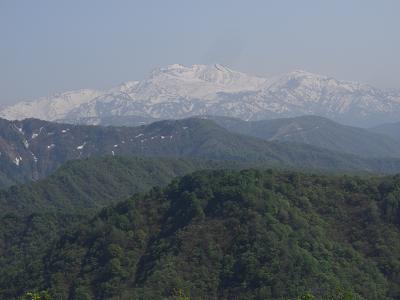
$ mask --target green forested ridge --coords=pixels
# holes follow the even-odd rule
[[[346,176],[321,176],[290,172],[246,170],[242,171],[200,171],[176,180],[165,188],[156,188],[104,209],[92,219],[71,227],[43,255],[31,260],[40,267],[29,273],[29,280],[22,281],[17,277],[0,284],[4,297],[9,299],[28,290],[48,290],[54,299],[172,299],[175,291],[181,290],[192,299],[289,299],[309,292],[319,299],[340,289],[351,295],[351,299],[400,299],[400,176],[380,178],[366,178]]]
[[[11,212],[25,215],[35,212],[51,211],[68,212],[81,212],[85,210],[93,211],[118,200],[122,200],[138,192],[144,192],[155,186],[162,186],[168,184],[172,178],[202,169],[229,168],[242,168],[247,165],[232,161],[228,162],[208,161],[170,158],[158,158],[110,156],[106,157],[96,157],[80,160],[70,161],[57,170],[53,175],[38,181],[14,186],[0,191],[0,216]]]

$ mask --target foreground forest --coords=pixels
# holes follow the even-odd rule
[[[92,217],[72,215],[57,216],[53,211],[50,217],[25,217],[25,246],[37,249],[23,273],[10,269],[0,277],[1,297],[5,299],[18,298],[28,291],[46,291],[52,299],[177,299],[184,296],[193,299],[293,299],[297,297],[321,299],[400,299],[400,176],[382,177],[367,177],[314,175],[292,172],[249,170],[217,170],[213,171],[201,171],[176,179],[165,188],[156,187],[146,194],[137,194],[129,199],[105,208]],[[5,232],[4,222],[14,222],[15,216],[2,219],[2,244],[6,258],[9,250],[4,242],[13,232]],[[54,230],[49,240],[37,239],[34,235],[49,228],[49,223],[63,230]]]

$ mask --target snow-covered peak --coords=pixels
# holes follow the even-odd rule
[[[141,82],[137,81],[127,81],[122,83],[116,87],[113,88],[108,91],[107,93],[117,93],[121,92],[124,93],[128,93],[132,91],[132,90],[136,88],[136,86]]]
[[[137,87],[130,92],[130,97],[136,101],[144,101],[152,103],[159,103],[173,101],[182,98],[194,98],[206,100],[213,100],[219,92],[230,92],[253,91],[259,90],[265,82],[265,79],[235,71],[221,65],[203,65],[197,64],[190,66],[186,66],[179,64],[174,64],[166,67],[158,68],[152,71],[149,77],[138,84]]]
[[[235,87],[238,89],[245,88],[252,90],[259,87],[266,79],[261,78],[236,71],[234,71],[227,67],[220,64],[208,65],[195,64],[189,67],[179,64],[174,64],[166,67],[155,69],[151,74],[148,80],[164,80],[168,78],[172,78],[183,81],[192,82],[196,82],[201,81],[205,83],[209,83],[222,86],[221,87]]]
[[[320,93],[325,92],[325,93],[330,91],[335,93],[347,91],[348,92],[363,91],[371,91],[376,89],[366,84],[362,84],[357,82],[338,80],[332,77],[327,76],[313,73],[303,70],[294,70],[278,77],[272,81],[271,80],[272,84],[264,87],[265,90],[274,91],[285,89],[296,90],[303,90],[305,89]]]
[[[38,100],[27,102],[20,102],[15,105],[7,107],[4,110],[0,111],[0,117],[11,120],[15,120],[27,118],[35,118],[52,121],[60,119],[64,117],[66,112],[78,107],[83,104],[88,102],[104,93],[101,91],[90,89],[82,89],[74,91],[70,91],[62,93],[58,93],[51,96],[39,98]]]
[[[314,73],[301,69],[296,69],[291,71],[286,74],[284,74],[288,77],[312,77],[327,78],[327,76]]]
[[[277,85],[284,85],[287,83],[294,83],[294,82],[307,84],[315,82],[327,82],[331,80],[336,81],[336,80],[327,76],[313,73],[303,70],[295,70],[290,72],[289,72],[280,76],[275,80],[274,84]]]
[[[287,117],[308,114],[315,114],[351,123],[355,120],[381,120],[389,117],[396,120],[400,118],[400,92],[380,90],[367,85],[348,81],[341,81],[328,76],[324,76],[301,70],[297,70],[275,77],[263,78],[236,71],[220,64],[210,65],[197,64],[190,66],[174,64],[155,69],[142,81],[128,81],[106,91],[84,90],[74,91],[39,99],[35,101],[20,103],[0,111],[0,117],[8,119],[20,119],[32,117],[48,120],[67,120],[73,122],[82,122],[79,120],[92,120],[97,123],[102,118],[124,116],[138,116],[149,119],[166,118],[179,118],[205,114],[237,117],[247,120],[263,119],[273,117]]]

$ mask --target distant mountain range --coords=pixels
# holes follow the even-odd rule
[[[247,121],[237,118],[206,115],[208,116],[197,116],[198,118],[211,120],[220,126],[232,132],[251,136],[265,140],[270,141],[292,142],[313,145],[318,147],[340,152],[353,154],[366,157],[400,157],[400,123],[390,123],[384,124],[368,129],[341,124],[333,121],[327,118],[310,115],[288,118],[283,118],[255,121]],[[125,126],[132,127],[157,121],[156,119],[131,116],[124,117],[110,117],[102,118],[100,125],[107,126]],[[86,121],[90,124],[90,119]]]
[[[11,120],[29,118],[37,118],[50,121],[59,121],[82,124],[99,124],[108,119],[118,117],[138,117],[145,122],[157,119],[177,119],[200,115],[215,115],[240,118],[244,120],[258,120],[306,115],[319,115],[348,124],[362,126],[370,126],[386,122],[400,121],[400,91],[378,89],[362,83],[344,81],[303,71],[294,71],[284,75],[270,78],[262,78],[235,71],[220,65],[195,65],[188,67],[176,64],[154,70],[147,78],[141,81],[130,81],[109,90],[102,91],[90,90],[82,90],[67,92],[28,102],[23,102],[6,108],[0,111],[0,117]]]
[[[370,128],[370,130],[377,133],[382,134],[389,136],[394,139],[398,141],[400,141],[400,122],[395,122],[397,123],[386,123]]]
[[[136,127],[109,127],[63,124],[32,119],[21,121],[9,121],[0,119],[0,185],[4,186],[23,181],[40,179],[50,174],[57,168],[67,161],[95,156],[114,155],[130,155],[160,157],[191,158],[210,160],[238,161],[262,167],[296,168],[322,170],[385,173],[400,172],[400,158],[364,158],[354,155],[330,150],[328,146],[323,148],[305,144],[293,139],[296,143],[276,140],[269,141],[232,132],[218,125],[213,121],[204,119],[192,118],[188,119],[163,121]],[[382,142],[391,140],[374,134],[366,135],[360,138],[376,137],[378,139],[370,141],[370,151],[364,150],[363,154],[390,152],[397,153],[396,142],[386,144]],[[337,145],[330,148],[341,147],[351,153],[356,145],[341,145],[337,140]],[[314,144],[328,143],[329,138],[325,137],[319,142],[315,139]],[[342,138],[344,144],[347,138],[351,139],[351,134]],[[335,141],[335,134],[330,139]],[[369,146],[363,140],[365,147]]]
[[[208,116],[207,118],[230,131],[270,141],[292,142],[312,145],[334,151],[353,154],[366,157],[400,157],[400,126],[397,127],[399,131],[393,130],[393,134],[391,137],[389,131],[384,128],[380,127],[369,130],[361,128],[343,125],[325,118],[316,116],[305,116],[289,118],[255,121],[245,121],[235,118]],[[379,132],[378,128],[382,128]],[[397,140],[395,134],[397,132]]]

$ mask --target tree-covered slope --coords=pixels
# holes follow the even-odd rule
[[[42,281],[44,266],[44,255],[49,248],[64,232],[66,228],[87,220],[91,216],[83,214],[65,212],[61,213],[53,212],[37,212],[26,215],[11,213],[0,217],[0,299],[19,299],[20,292],[14,292],[25,287],[39,286],[45,283]]]
[[[166,158],[107,156],[70,161],[61,167],[52,175],[39,181],[23,184],[0,190],[0,216],[11,213],[22,215],[28,215],[32,213],[55,212],[83,213],[83,211],[93,212],[100,208],[126,198],[136,193],[149,190],[153,187],[166,185],[175,177],[184,175],[197,170],[206,169],[229,168],[243,168],[247,165],[234,162],[224,162]]]
[[[201,171],[176,180],[164,189],[157,188],[145,195],[140,195],[103,210],[95,218],[63,234],[50,250],[36,259],[45,261],[42,272],[32,273],[32,280],[25,284],[26,289],[49,289],[55,299],[168,299],[179,289],[194,299],[289,299],[310,291],[318,300],[341,289],[354,299],[400,299],[400,227],[399,210],[400,180],[398,176],[384,178],[334,177],[264,171],[249,170],[245,171]],[[2,287],[5,295],[16,287],[17,278]]]

